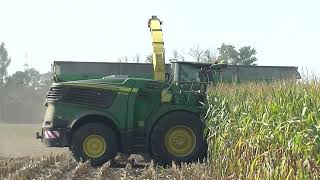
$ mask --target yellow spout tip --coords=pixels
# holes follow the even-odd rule
[[[160,20],[156,15],[152,15],[152,16],[148,21],[148,27],[150,28],[151,21],[153,20],[157,20],[161,23],[159,24],[162,25],[162,21],[160,21]]]

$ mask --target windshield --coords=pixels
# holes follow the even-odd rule
[[[200,82],[199,73],[200,69],[194,67],[188,64],[184,64],[182,65],[181,63],[179,71],[180,75],[179,79],[181,83],[182,82]]]
[[[179,83],[181,88],[185,90],[194,91],[206,91],[207,76],[206,71],[205,71],[200,67],[196,67],[190,64],[179,64]]]
[[[204,66],[197,66],[190,64],[180,64],[179,73],[179,81],[182,82],[198,82],[207,83],[210,78],[208,77],[213,75],[210,69],[211,68],[206,65]]]

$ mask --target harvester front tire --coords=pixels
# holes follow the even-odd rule
[[[98,166],[102,165],[106,162],[113,159],[116,155],[118,150],[118,140],[116,134],[113,129],[101,123],[89,123],[91,124],[86,124],[82,126],[74,132],[72,136],[71,145],[70,149],[73,155],[76,160],[84,162],[90,160],[92,166]]]

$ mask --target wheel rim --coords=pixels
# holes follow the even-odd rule
[[[101,156],[106,152],[107,146],[105,139],[102,136],[98,135],[91,135],[87,137],[86,137],[83,143],[83,149],[85,153],[88,157],[95,158],[97,158]]]
[[[184,126],[177,126],[173,127],[166,133],[165,138],[165,146],[168,152],[173,155],[177,157],[183,157],[188,155],[192,153],[196,145],[196,137],[192,129],[188,127]]]

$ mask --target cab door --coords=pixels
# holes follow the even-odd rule
[[[147,82],[146,84],[140,85],[136,92],[131,93],[128,103],[128,110],[127,127],[129,143],[131,144],[131,153],[140,152],[146,152],[147,150],[145,146],[147,144],[146,123],[151,116],[155,113],[161,104],[160,101],[160,96],[161,88],[152,82]]]

